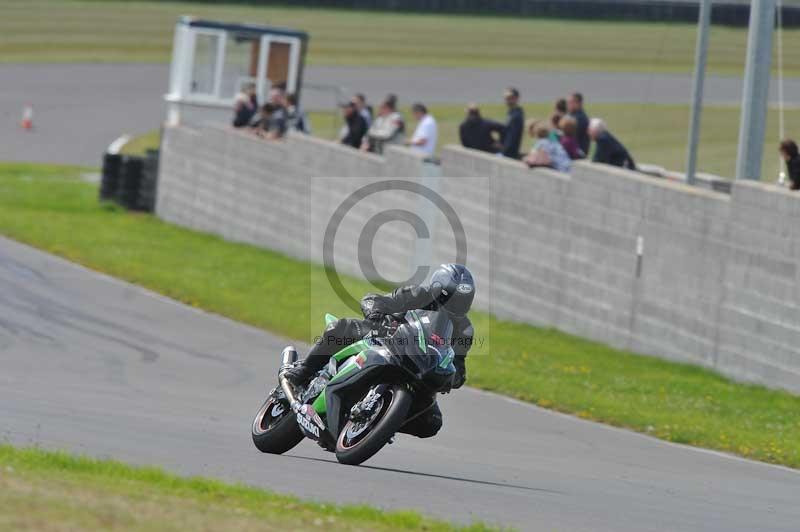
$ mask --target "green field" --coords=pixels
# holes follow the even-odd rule
[[[311,36],[309,63],[319,65],[423,65],[451,67],[660,72],[690,72],[694,59],[695,25],[592,21],[364,12],[315,8],[267,7],[157,2],[80,2],[49,0],[0,0],[0,62],[168,62],[174,24],[180,14],[189,14],[217,20],[272,24],[307,30]],[[714,26],[710,37],[709,70],[716,73],[742,74],[747,29]],[[786,75],[800,75],[800,29],[785,31]]]
[[[111,461],[72,457],[62,453],[47,452],[37,449],[17,449],[0,444],[0,530],[23,532],[62,532],[100,530],[128,532],[192,530],[238,532],[261,530],[297,530],[368,531],[420,530],[439,531],[462,530],[480,531],[489,529],[479,524],[464,528],[422,517],[416,512],[385,512],[364,506],[344,506],[304,502],[296,498],[245,486],[228,484],[205,478],[181,478],[154,468],[136,468]]]
[[[468,384],[597,421],[640,431],[666,440],[721,450],[760,460],[800,468],[800,397],[788,393],[734,382],[701,368],[624,352],[553,330],[498,321],[482,313],[472,313],[478,335],[490,334],[491,352],[479,347],[468,357]],[[321,316],[310,316],[310,304],[342,316],[351,315],[337,298],[310,292],[310,273],[321,275],[322,269],[275,253],[169,225],[149,215],[131,214],[97,202],[97,187],[76,178],[82,169],[6,163],[0,165],[0,233],[104,272],[150,288],[178,300],[305,342],[322,325]],[[367,283],[345,278],[347,291],[360,294],[372,288]]]

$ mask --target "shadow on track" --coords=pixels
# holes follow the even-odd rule
[[[466,478],[432,473],[426,473],[385,467],[365,465],[361,465],[357,468],[382,471],[433,478],[490,486],[507,488],[537,492],[562,495],[566,493],[560,491],[542,488],[536,488],[505,483]],[[283,456],[295,459],[320,462],[330,464],[341,465],[335,460],[328,460],[321,458],[284,454]]]

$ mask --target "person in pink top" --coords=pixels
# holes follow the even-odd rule
[[[562,133],[559,140],[562,146],[572,160],[585,158],[586,154],[581,150],[577,138],[577,120],[570,115],[565,115],[560,119],[559,128]]]

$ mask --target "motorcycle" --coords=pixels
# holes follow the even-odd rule
[[[297,352],[291,345],[283,349],[277,385],[269,394],[256,415],[252,425],[252,438],[256,447],[264,453],[283,454],[308,437],[328,452],[334,452],[340,464],[358,465],[372,457],[388,443],[393,443],[395,433],[435,404],[436,393],[449,393],[455,373],[453,347],[448,341],[452,336],[452,324],[444,312],[419,310],[386,317],[385,325],[356,342],[344,347],[332,356],[327,366],[318,372],[306,387],[294,387],[284,376],[284,371],[297,363]],[[337,321],[337,317],[327,314],[326,323]]]

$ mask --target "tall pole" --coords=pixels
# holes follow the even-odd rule
[[[692,100],[690,119],[686,169],[686,180],[689,185],[694,184],[696,169],[703,96],[705,74],[712,5],[711,0],[701,0],[698,21],[698,30],[695,60],[695,68],[693,81]]]
[[[776,0],[753,0],[751,8],[741,116],[736,171],[736,179],[752,179],[756,180],[760,178],[768,103],[768,97],[772,48],[772,36],[774,28]]]

